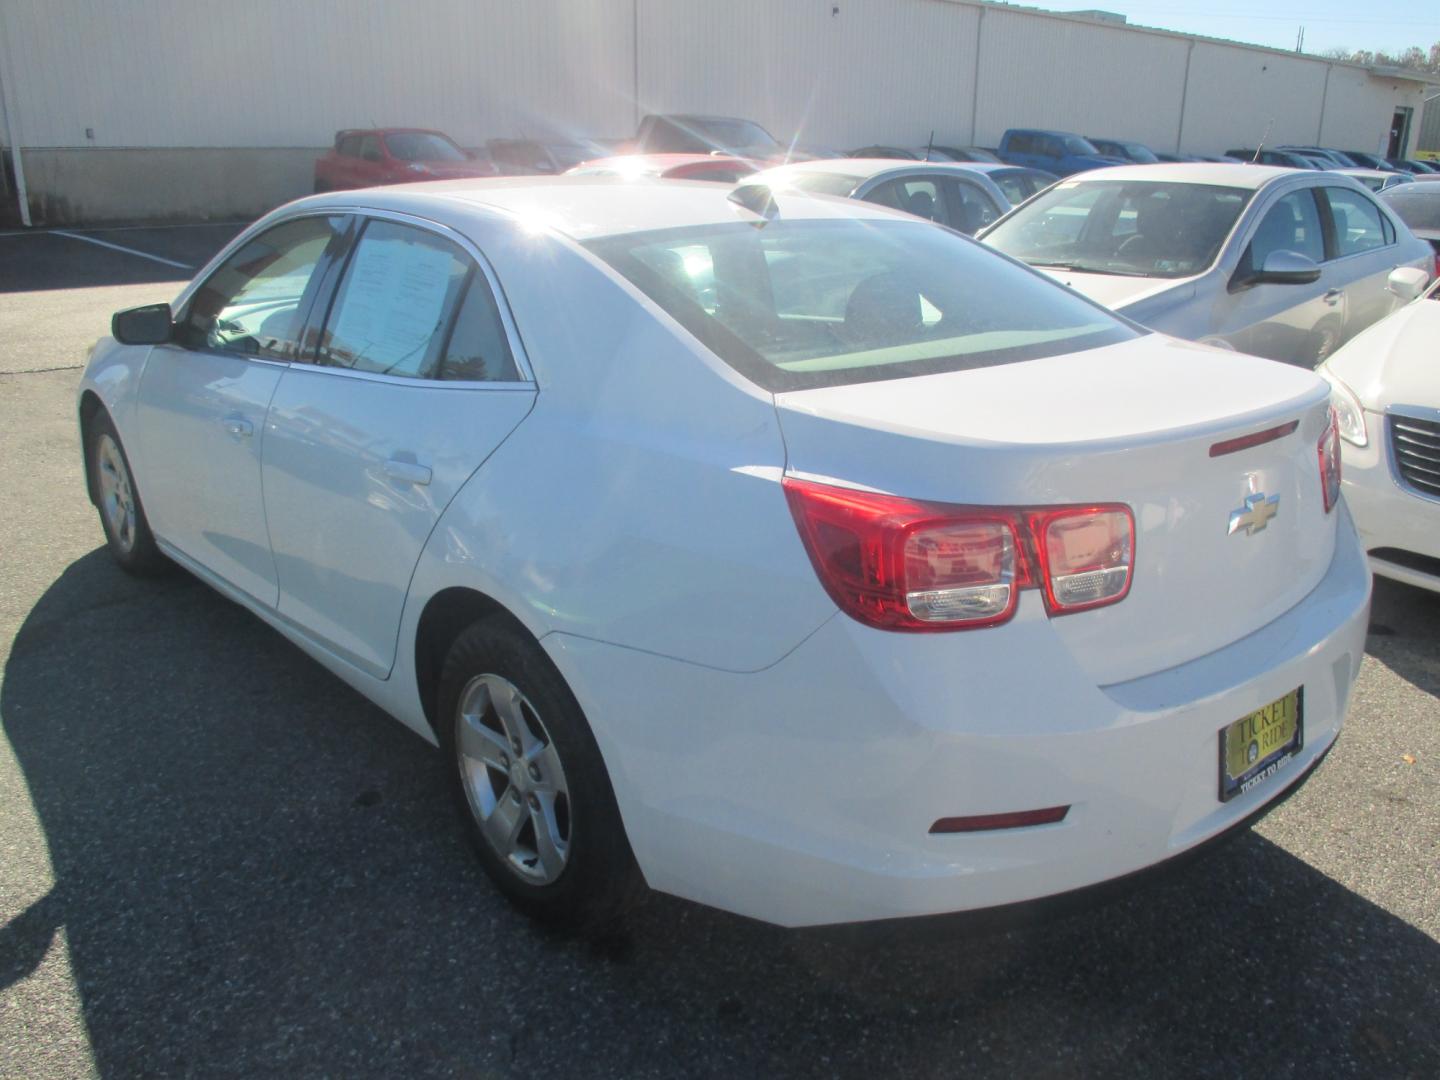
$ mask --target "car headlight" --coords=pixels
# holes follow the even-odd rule
[[[1346,441],[1358,447],[1367,446],[1368,438],[1363,409],[1359,400],[1344,383],[1327,371],[1322,369],[1318,372],[1329,382],[1331,402],[1336,414],[1340,436]]]

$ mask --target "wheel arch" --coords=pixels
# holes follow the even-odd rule
[[[418,620],[414,641],[414,671],[416,686],[426,721],[434,733],[439,736],[437,706],[440,678],[446,657],[456,639],[473,624],[484,618],[501,617],[518,631],[533,639],[534,635],[500,602],[479,590],[464,586],[451,586],[438,591],[426,603]]]
[[[80,431],[82,460],[87,494],[92,505],[98,505],[98,495],[91,466],[89,447],[95,417],[105,411],[105,406],[99,395],[93,390],[88,388],[82,393],[78,406],[78,416]]]

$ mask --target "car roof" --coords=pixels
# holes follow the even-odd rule
[[[1297,170],[1282,167],[1233,163],[1196,162],[1167,163],[1127,165],[1091,170],[1064,178],[1064,182],[1083,182],[1102,179],[1125,179],[1217,185],[1251,189],[1258,189],[1273,181],[1297,176]]]
[[[944,161],[925,161],[890,158],[840,158],[795,162],[765,170],[769,172],[826,173],[868,179],[889,171],[932,171],[950,173],[974,172],[973,165],[990,163],[975,163]]]
[[[489,210],[526,222],[538,231],[554,231],[579,241],[620,234],[734,222],[755,222],[757,216],[728,199],[734,185],[663,179],[628,180],[610,175],[561,175],[448,180],[335,192],[303,199],[306,208],[333,206],[390,210],[442,221]],[[791,219],[909,219],[906,214],[866,202],[784,191],[774,193],[779,216]]]

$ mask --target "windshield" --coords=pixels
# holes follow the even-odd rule
[[[1097,149],[1089,141],[1077,136],[1066,136],[1063,141],[1064,148],[1067,153],[1073,155],[1094,155],[1098,153]]]
[[[752,121],[720,118],[716,119],[693,119],[683,125],[699,134],[716,147],[733,148],[779,149],[779,144],[764,128]]]
[[[384,139],[391,155],[399,160],[410,161],[457,161],[466,160],[465,154],[449,139],[441,135],[425,132],[388,133]]]
[[[1152,277],[1179,277],[1197,274],[1211,265],[1239,215],[1253,194],[1250,190],[1223,186],[1141,181],[1070,181],[1053,186],[1007,217],[982,237],[985,243],[1033,265],[1097,273]]]
[[[784,173],[774,177],[773,184],[778,189],[789,189],[818,194],[826,194],[848,197],[862,181],[861,177],[847,174],[818,172],[803,172],[801,173]],[[766,182],[763,174],[757,182]]]
[[[1140,144],[1121,144],[1125,157],[1138,163],[1159,163],[1159,158],[1147,147]]]
[[[774,220],[761,229],[742,222],[620,235],[591,241],[587,246],[637,287],[718,356],[750,380],[771,391],[811,388],[986,367],[1098,347],[1133,338],[1138,332],[1103,309],[948,230],[916,221],[852,220]]]

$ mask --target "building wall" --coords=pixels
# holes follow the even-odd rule
[[[439,127],[471,147],[490,137],[523,134],[628,135],[642,112],[710,112],[753,117],[778,135],[836,149],[874,142],[919,146],[927,140],[994,145],[1007,126],[1036,126],[1139,139],[1159,149],[1210,153],[1260,140],[1374,146],[1385,136],[1395,105],[1420,102],[1409,86],[1310,58],[957,0],[410,0],[127,0],[6,0],[0,4],[0,69],[19,128],[3,140],[23,147],[34,217],[51,222],[253,214],[310,190],[310,164],[342,127],[412,125]]]

